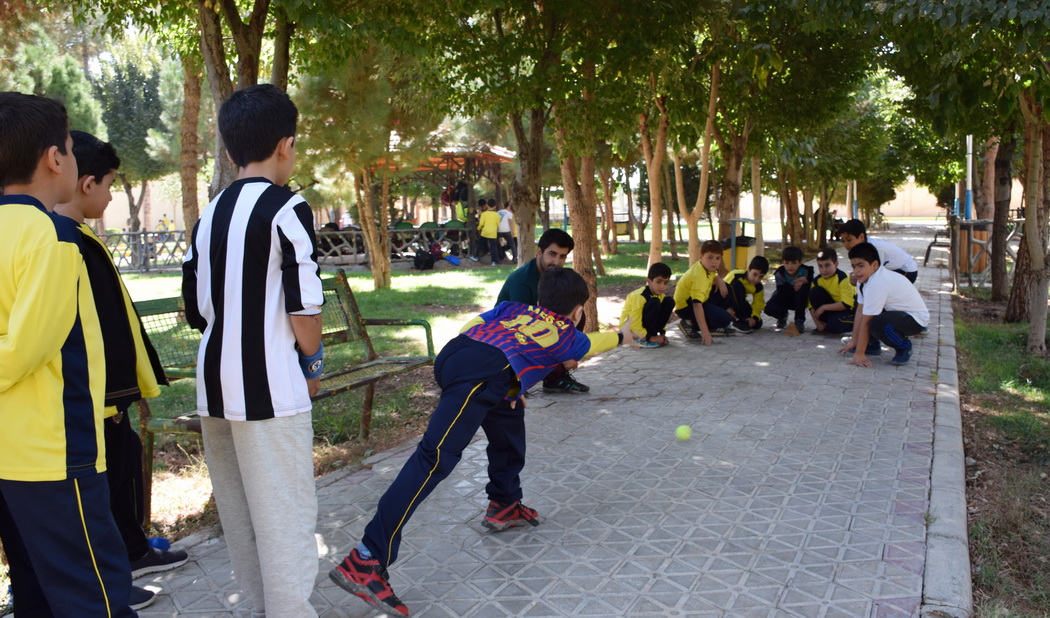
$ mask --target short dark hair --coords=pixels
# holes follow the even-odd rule
[[[748,265],[748,270],[758,270],[763,274],[767,274],[769,270],[769,260],[763,256],[755,256]]]
[[[859,238],[861,235],[865,235],[866,239],[866,229],[864,223],[858,219],[850,219],[841,225],[839,232],[848,234]]]
[[[120,165],[120,160],[113,146],[86,132],[71,130],[70,134],[73,141],[73,151],[78,167],[78,178],[89,176],[93,177],[96,182],[101,182],[105,175],[118,169]]]
[[[271,157],[282,139],[295,136],[298,116],[298,110],[287,94],[271,84],[257,84],[234,92],[221,106],[218,117],[219,130],[231,159],[239,167],[244,167],[251,163],[263,161]]]
[[[487,205],[490,207],[494,207],[497,205],[497,201],[493,198],[489,198],[487,201]]]
[[[859,259],[867,262],[870,264],[881,263],[878,252],[875,246],[867,242],[863,242],[856,245],[849,251],[848,256],[850,260]]]
[[[803,261],[804,254],[800,248],[793,246],[788,246],[782,250],[782,262],[795,261],[799,262]]]
[[[818,252],[816,257],[817,261],[831,261],[837,263],[838,261],[837,251],[833,248],[828,247],[822,249]]]
[[[646,277],[650,280],[660,277],[670,279],[672,275],[671,269],[667,264],[660,262],[656,262],[650,266]]]
[[[538,246],[541,252],[552,244],[556,244],[560,247],[568,248],[570,254],[574,247],[574,241],[570,235],[561,229],[549,229],[542,234],[538,242]]]
[[[487,203],[486,199],[482,198],[478,200],[478,202],[477,206],[482,206],[482,207],[487,205]]]
[[[0,92],[0,188],[16,184],[26,184],[31,182],[41,159],[50,147],[57,146],[60,153],[66,154],[66,139],[68,135],[69,119],[64,105],[55,99],[13,92]]]
[[[715,253],[722,254],[724,250],[722,243],[716,240],[709,240],[702,243],[700,250],[701,255],[709,253]]]
[[[545,272],[541,275],[538,287],[538,305],[566,317],[578,306],[584,305],[589,298],[590,294],[586,283],[582,276],[571,269],[558,267]]]

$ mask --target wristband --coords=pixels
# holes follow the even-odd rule
[[[322,375],[324,368],[324,347],[322,342],[316,353],[311,356],[306,356],[299,352],[298,357],[299,363],[304,375],[308,379],[315,379]]]

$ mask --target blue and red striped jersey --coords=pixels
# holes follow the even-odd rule
[[[474,340],[494,346],[503,351],[520,381],[522,393],[544,378],[553,368],[567,360],[581,360],[591,349],[592,342],[589,337],[576,329],[573,323],[565,317],[541,307],[515,302],[502,302],[495,308],[479,315],[484,322],[470,327],[462,333]]]

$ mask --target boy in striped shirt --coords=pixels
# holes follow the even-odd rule
[[[314,535],[317,513],[312,454],[313,441],[311,397],[317,392],[323,365],[321,338],[322,285],[317,264],[312,212],[305,200],[285,187],[295,163],[297,109],[287,95],[272,85],[262,84],[236,91],[221,107],[217,124],[232,161],[238,166],[238,177],[207,206],[193,231],[183,270],[183,292],[187,322],[203,332],[197,362],[197,406],[201,419],[206,461],[235,576],[250,599],[254,614],[300,618],[317,616],[309,601],[318,567],[318,553]]]
[[[402,533],[413,512],[452,471],[480,426],[488,437],[489,482],[486,488],[490,502],[482,525],[494,531],[540,523],[538,512],[523,505],[519,474],[525,462],[524,392],[558,365],[611,349],[625,340],[631,344],[630,321],[620,332],[582,333],[576,329],[589,294],[585,280],[575,271],[558,267],[541,275],[537,305],[505,301],[467,323],[460,335],[445,346],[435,360],[434,376],[443,393],[419,445],[378,503],[377,512],[365,529],[362,542],[328,575],[333,582],[377,608],[408,616],[409,610],[391,589],[387,568],[396,560]]]

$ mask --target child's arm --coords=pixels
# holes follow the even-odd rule
[[[642,315],[645,304],[645,297],[638,295],[629,295],[625,303],[619,322],[619,327],[622,332],[624,326],[629,322],[637,326],[642,325]],[[646,333],[644,327],[640,333],[632,328],[631,339],[645,337]]]
[[[701,302],[694,302],[692,305],[696,323],[701,332],[701,341],[703,345],[708,346],[713,345],[713,339],[707,323],[702,304]]]
[[[34,252],[22,278],[22,285],[14,293],[15,300],[8,321],[6,333],[0,336],[0,392],[4,392],[34,373],[55,357],[68,337],[78,315],[78,285],[88,285],[88,281],[81,281],[79,277],[83,263],[80,251],[73,242],[55,242]]]
[[[867,358],[865,353],[870,335],[870,329],[869,327],[872,316],[862,314],[858,313],[854,328],[855,336],[851,341],[855,346],[853,358],[847,364],[865,367],[872,367],[871,361]]]
[[[321,346],[322,324],[322,313],[311,315],[291,315],[291,324],[301,356],[309,357],[313,356],[319,351]],[[309,396],[313,397],[319,389],[320,377],[307,379]]]

